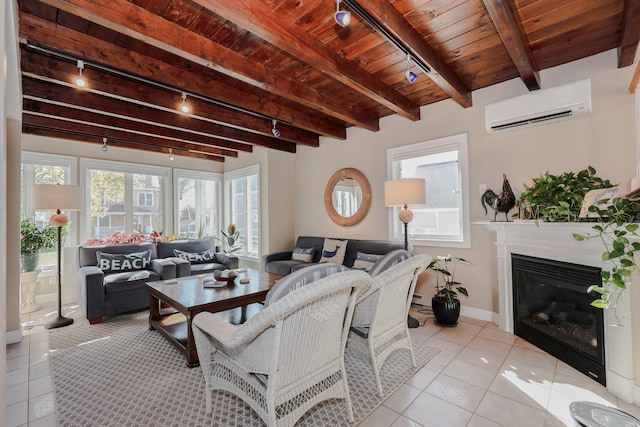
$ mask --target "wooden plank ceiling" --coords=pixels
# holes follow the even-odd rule
[[[409,120],[420,121],[420,107],[450,98],[463,109],[472,106],[472,91],[518,77],[529,90],[540,89],[539,71],[615,48],[619,49],[617,67],[633,65],[640,37],[640,0],[342,0],[340,10],[351,12],[351,24],[344,28],[334,21],[335,0],[18,0],[23,102],[23,132],[88,143],[167,153],[219,161],[251,151],[255,145],[294,153],[298,144],[317,147],[320,135],[345,140],[347,128],[353,126],[377,132],[380,118],[396,113]],[[413,85],[405,77],[408,53],[411,57],[410,68],[419,78]],[[86,88],[77,88],[78,60],[82,60]],[[180,112],[183,93],[191,110],[188,114]],[[272,134],[274,119],[280,136]]]

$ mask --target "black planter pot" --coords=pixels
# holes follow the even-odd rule
[[[434,297],[432,300],[432,308],[434,316],[437,322],[442,325],[451,326],[456,325],[460,314],[460,310],[461,304],[459,300],[455,300],[454,302],[447,302]]]

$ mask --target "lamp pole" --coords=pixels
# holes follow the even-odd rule
[[[61,299],[62,285],[61,263],[62,257],[61,258],[62,238],[62,227],[68,222],[68,218],[61,213],[60,209],[56,209],[56,214],[51,217],[51,224],[57,227],[57,267],[58,293],[57,318],[45,324],[45,329],[50,329],[62,327],[70,325],[75,321],[71,318],[62,317],[62,303]]]
[[[50,218],[50,222],[52,226],[57,228],[58,233],[57,240],[57,268],[58,290],[58,304],[57,317],[44,325],[46,329],[58,328],[73,324],[73,319],[62,316],[62,275],[61,271],[62,267],[62,229],[69,221],[68,217],[61,212],[64,211],[77,211],[81,209],[82,205],[82,189],[78,186],[54,184],[38,184],[33,186],[32,191],[32,204],[34,210],[56,211]]]

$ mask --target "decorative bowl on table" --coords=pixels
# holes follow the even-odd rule
[[[230,283],[234,281],[237,276],[236,272],[232,270],[226,270],[222,271],[220,270],[216,270],[213,274],[215,280],[221,282],[226,282]]]

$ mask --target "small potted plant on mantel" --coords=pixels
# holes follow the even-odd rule
[[[468,261],[459,257],[448,256],[438,256],[432,260],[428,267],[436,273],[436,280],[435,293],[432,299],[432,308],[434,316],[437,322],[442,325],[451,326],[456,325],[459,317],[461,304],[458,297],[458,293],[468,297],[468,290],[459,282],[455,281],[455,275],[457,264],[472,264]]]

